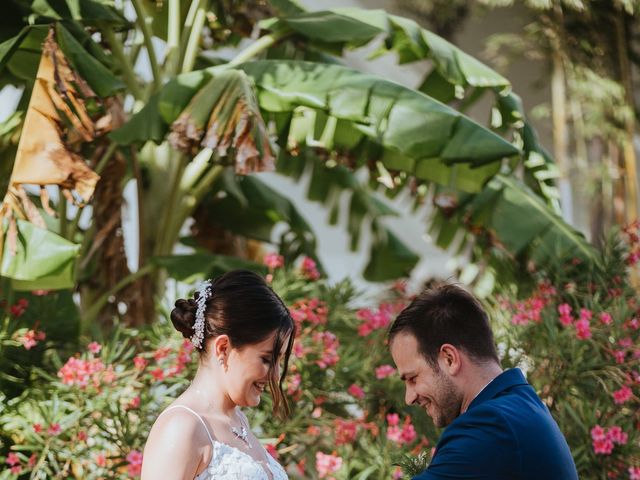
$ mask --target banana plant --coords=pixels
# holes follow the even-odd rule
[[[542,174],[529,176],[539,184],[531,191],[514,178],[516,167],[540,149],[507,80],[452,45],[408,20],[382,12],[357,9],[307,13],[285,0],[274,1],[272,7],[236,8],[227,1],[130,0],[130,15],[112,1],[13,1],[7,15],[13,16],[11,31],[0,31],[0,72],[2,81],[22,86],[30,101],[21,125],[22,133],[4,203],[2,275],[14,279],[14,287],[36,288],[40,280],[53,289],[55,274],[80,291],[85,330],[96,317],[109,318],[125,306],[127,321],[133,324],[149,317],[154,296],[160,294],[167,274],[191,278],[224,264],[207,251],[198,232],[210,232],[212,224],[264,242],[276,220],[287,222],[291,230],[280,239],[280,246],[287,255],[314,254],[315,239],[308,224],[283,192],[274,192],[261,182],[258,171],[273,168],[296,175],[311,170],[312,195],[330,208],[332,221],[339,217],[337,195],[344,190],[351,194],[347,225],[356,247],[365,218],[371,221],[374,242],[365,277],[377,281],[408,274],[418,257],[384,225],[384,218],[395,213],[371,187],[371,183],[357,180],[354,171],[366,169],[392,192],[410,182],[480,197],[489,189],[498,190],[506,199],[502,205],[525,239],[545,245],[542,261],[555,261],[554,256],[569,251],[591,256],[587,242],[557,218],[547,203],[552,188]],[[417,91],[339,64],[342,49],[361,46],[382,35],[385,39],[379,53],[397,52],[401,62],[430,58],[434,69]],[[121,212],[125,184],[137,186],[138,258],[128,263],[122,240]],[[29,228],[70,248],[56,264],[57,268],[25,275],[26,263],[39,266],[36,244],[28,239],[16,242]],[[485,91],[494,94],[501,121],[485,127],[464,115],[464,109]],[[248,11],[264,13],[260,36],[229,59],[221,59],[214,47],[234,47],[254,30]],[[505,241],[503,225],[495,217],[485,225],[514,256],[526,251],[518,243]],[[44,171],[54,144],[73,161],[72,175],[62,166]],[[196,260],[172,259],[178,241],[196,248]],[[47,129],[34,128],[42,98],[50,103],[50,114],[40,119]],[[37,74],[46,53],[54,65],[53,79]],[[51,173],[47,178],[19,177],[27,158],[30,172]],[[38,191],[24,185],[55,185],[58,198],[46,198],[51,186]],[[143,52],[150,69],[144,77],[135,67]],[[178,261],[201,266],[201,272],[175,269]],[[530,172],[542,171],[550,162],[545,156]],[[518,212],[549,219],[542,230],[539,222]],[[194,219],[188,238],[183,238],[187,220]],[[464,222],[450,214],[451,223],[460,226]],[[47,141],[37,145],[40,131]],[[554,241],[562,248],[545,248]],[[40,48],[54,41],[56,48]]]

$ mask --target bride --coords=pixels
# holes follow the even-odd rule
[[[275,414],[283,418],[290,411],[282,387],[295,334],[293,321],[285,305],[261,277],[251,272],[239,270],[226,273],[213,282],[205,281],[193,299],[177,301],[170,317],[175,328],[192,341],[200,354],[198,369],[189,387],[167,408],[156,419],[145,445],[141,480],[163,479],[276,480],[288,479],[284,469],[269,455],[250,430],[247,419],[239,407],[256,407],[266,386],[270,389]]]

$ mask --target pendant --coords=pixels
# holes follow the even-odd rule
[[[231,427],[231,431],[236,437],[244,442],[248,447],[248,448],[252,448],[252,447],[248,440],[248,434],[247,429],[243,426],[242,426],[240,431],[239,429],[235,427]]]

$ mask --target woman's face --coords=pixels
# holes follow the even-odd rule
[[[247,345],[239,349],[232,348],[227,359],[228,368],[226,372],[228,394],[236,405],[252,407],[257,406],[260,402],[261,396],[269,382],[272,357],[272,351],[274,347],[276,332],[274,331],[268,338],[256,344]],[[281,351],[278,356],[278,363],[274,367],[277,380],[280,376],[280,363],[285,354],[288,338],[283,343]]]

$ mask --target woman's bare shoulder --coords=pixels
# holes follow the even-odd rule
[[[162,478],[193,478],[198,468],[202,464],[210,443],[204,426],[196,416],[184,408],[168,408],[157,418],[151,430],[145,446],[143,460],[143,478],[151,478],[158,473],[163,473]]]

